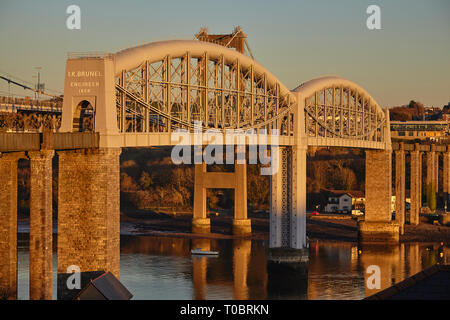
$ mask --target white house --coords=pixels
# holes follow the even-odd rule
[[[410,210],[411,206],[411,198],[409,196],[409,191],[406,192],[405,205],[405,210]],[[391,198],[391,210],[392,212],[395,211],[396,196],[394,195],[392,195]]]
[[[365,199],[364,194],[360,191],[351,191],[333,190],[329,190],[328,193],[328,202],[324,209],[325,212],[344,212],[351,213],[352,209],[356,209],[363,210],[364,208]]]

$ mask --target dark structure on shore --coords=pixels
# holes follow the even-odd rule
[[[436,264],[386,289],[366,298],[365,300],[450,300],[450,265],[442,265]]]

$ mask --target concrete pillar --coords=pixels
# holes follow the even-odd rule
[[[447,150],[444,154],[443,159],[443,184],[444,202],[444,206],[448,212],[449,210],[450,212],[450,147],[448,146],[447,145]]]
[[[435,181],[436,199],[436,208],[438,209],[440,208],[439,189],[439,164],[440,152],[436,152],[434,169],[435,169],[434,177]]]
[[[403,143],[400,143],[400,150],[395,151],[395,162],[396,166],[395,185],[395,193],[396,197],[395,204],[395,220],[398,225],[399,223],[399,230],[401,235],[404,234],[405,214],[405,154],[404,147]]]
[[[419,216],[421,204],[421,194],[420,190],[422,177],[421,174],[421,162],[420,160],[421,154],[419,150],[419,144],[415,144],[415,150],[411,152],[411,160],[410,164],[411,168],[411,177],[410,186],[411,198],[410,221],[410,225],[418,225],[420,220],[419,221]]]
[[[210,233],[210,220],[207,216],[206,199],[206,189],[204,185],[204,178],[206,174],[206,163],[202,162],[204,163],[194,165],[194,206],[192,226],[192,232],[197,233]]]
[[[421,209],[423,204],[423,152],[419,152],[419,187],[418,191],[419,197],[419,213]],[[417,142],[416,150],[419,150],[419,145]]]
[[[118,278],[120,277],[120,172],[119,160],[121,148],[101,148],[97,149],[86,149],[74,151],[59,151],[58,225],[58,298],[65,285],[65,279],[68,267],[72,265],[78,266],[81,272],[110,271]]]
[[[390,241],[399,242],[399,225],[391,221],[392,219],[391,205],[392,183],[392,169],[392,155],[391,150],[366,150],[366,170],[365,193],[366,197],[365,214],[365,220],[359,223],[359,237],[361,241]]]
[[[25,157],[24,153],[4,153],[0,155],[0,174],[1,178],[0,187],[0,273],[0,290],[4,296],[8,295],[12,299],[17,299],[17,171],[18,159]]]
[[[234,299],[239,300],[248,300],[249,296],[247,282],[248,268],[250,260],[251,246],[251,240],[235,239],[233,242],[233,266],[234,288]]]
[[[30,280],[29,290],[30,294],[30,300],[40,300],[44,299],[48,300],[52,300],[52,194],[52,159],[54,155],[54,150],[29,151],[28,153],[30,160],[30,260],[29,268]]]
[[[233,234],[246,234],[251,233],[251,221],[247,217],[247,167],[246,163],[239,163],[235,162],[235,172],[207,172],[206,163],[198,164],[195,165],[194,200],[194,209],[192,225],[193,232],[198,233],[210,232],[210,220],[206,216],[207,212],[206,203],[206,188],[227,188],[234,189],[235,193],[233,228]]]
[[[247,165],[245,162],[241,164],[235,162],[235,171],[234,175],[235,181],[235,200],[234,207],[235,205],[233,224],[233,234],[247,234],[251,233],[251,220],[247,218]]]
[[[426,187],[427,202],[427,206],[430,207],[429,199],[429,195],[433,193],[436,194],[436,188],[437,184],[436,177],[436,153],[435,151],[436,147],[435,145],[431,145],[431,149],[426,155],[427,166]]]

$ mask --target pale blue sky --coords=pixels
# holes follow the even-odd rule
[[[63,87],[65,62],[68,52],[91,51],[115,52],[123,48],[157,40],[180,39],[192,39],[201,26],[207,26],[211,33],[228,33],[239,24],[248,35],[248,42],[257,61],[274,73],[288,88],[293,88],[305,81],[323,75],[337,75],[350,79],[364,87],[383,107],[405,104],[412,99],[420,101],[429,106],[442,106],[450,101],[450,0],[392,0],[388,1],[366,0],[321,0],[317,1],[283,0],[278,1],[248,0],[178,0],[141,1],[135,0],[120,1],[48,0],[33,1],[15,0],[0,0],[0,70],[31,82],[35,66],[42,66],[41,78],[48,88],[62,91]],[[381,6],[382,30],[369,31],[366,27],[366,9],[371,3]],[[66,9],[71,3],[81,6],[81,30],[67,30],[65,23],[67,18]],[[0,80],[0,91],[8,91],[7,83]],[[24,91],[15,89],[18,94]]]

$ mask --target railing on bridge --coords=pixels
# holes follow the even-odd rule
[[[61,124],[62,106],[62,100],[50,101],[43,101],[24,98],[10,97],[0,96],[0,132],[42,132],[44,128],[57,132]]]
[[[22,110],[27,111],[49,112],[60,113],[62,112],[62,99],[58,101],[46,101],[23,98],[11,97],[0,96],[0,111],[11,112],[17,112]]]

